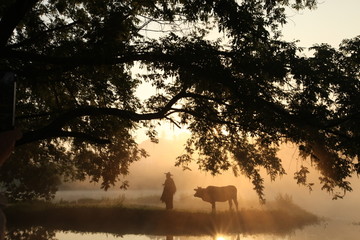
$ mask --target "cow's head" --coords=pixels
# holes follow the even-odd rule
[[[198,187],[198,188],[193,190],[195,191],[194,197],[197,197],[202,198],[204,195],[205,188]]]

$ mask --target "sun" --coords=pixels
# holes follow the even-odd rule
[[[217,235],[216,240],[224,240],[226,239],[222,236],[218,236]]]

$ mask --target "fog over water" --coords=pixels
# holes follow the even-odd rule
[[[165,177],[163,173],[168,171],[172,172],[179,191],[187,192],[191,192],[198,186],[204,187],[210,185],[235,185],[238,189],[238,197],[240,201],[244,203],[249,202],[252,204],[258,203],[258,198],[249,179],[242,177],[234,177],[233,173],[230,171],[218,176],[213,176],[209,173],[200,172],[195,164],[191,167],[192,171],[184,171],[178,167],[174,167],[176,157],[183,153],[183,146],[187,135],[183,134],[178,136],[173,139],[160,139],[159,145],[146,141],[140,145],[150,153],[149,157],[133,164],[130,170],[130,174],[128,178],[130,182],[130,186],[129,190],[141,190],[154,189],[161,190]],[[360,201],[360,179],[356,176],[349,180],[352,182],[353,191],[346,194],[345,199],[332,200],[332,196],[326,192],[321,190],[321,186],[318,179],[318,171],[312,167],[310,161],[303,162],[298,155],[298,151],[295,145],[288,144],[283,146],[279,153],[279,157],[282,159],[284,169],[288,173],[272,183],[264,173],[265,179],[265,196],[267,200],[271,201],[280,194],[287,194],[291,196],[294,202],[305,209],[321,216],[339,219],[349,219],[352,221],[360,222],[359,209],[358,204]],[[309,167],[310,172],[309,181],[314,183],[313,190],[311,193],[306,187],[297,185],[295,178],[293,180],[294,172],[299,169],[301,165]]]
[[[165,172],[171,172],[177,187],[177,192],[175,195],[175,208],[188,209],[210,209],[210,204],[203,202],[201,199],[193,197],[194,189],[199,186],[204,187],[211,185],[221,186],[224,185],[235,185],[238,190],[238,197],[241,208],[263,207],[259,205],[258,198],[250,181],[244,177],[234,177],[233,173],[229,171],[217,176],[213,176],[209,173],[199,171],[197,165],[193,164],[190,170],[183,171],[181,167],[174,166],[177,157],[184,152],[183,147],[187,137],[186,133],[176,136],[172,139],[161,138],[158,144],[145,141],[139,145],[151,155],[149,157],[134,163],[130,166],[130,174],[126,178],[130,184],[129,190],[122,190],[112,189],[107,192],[100,191],[90,191],[76,192],[62,191],[57,195],[56,200],[65,199],[87,197],[97,198],[106,197],[111,197],[124,198],[126,203],[131,203],[131,199],[151,197],[148,201],[149,205],[155,205],[162,206],[158,198],[161,194],[162,189],[162,185],[165,179]],[[294,203],[311,212],[319,216],[341,221],[347,221],[353,223],[360,223],[359,208],[358,204],[360,201],[360,180],[355,176],[351,179],[353,191],[346,194],[345,199],[332,200],[332,196],[326,192],[321,190],[321,186],[318,180],[318,175],[317,170],[312,167],[309,161],[304,162],[299,158],[296,146],[290,144],[283,146],[279,153],[279,157],[283,160],[283,166],[287,174],[272,183],[264,173],[265,179],[265,196],[268,202],[274,200],[279,194],[284,195],[289,195],[292,199]],[[294,171],[300,168],[302,164],[309,167],[311,173],[309,176],[309,182],[314,182],[313,191],[311,192],[305,187],[297,185],[293,177]],[[228,209],[227,203],[221,203],[217,205],[221,208]],[[94,185],[92,184],[86,186],[81,184],[81,188],[85,189],[90,187],[94,190]]]

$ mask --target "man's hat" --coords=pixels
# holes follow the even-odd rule
[[[163,174],[166,174],[168,176],[174,176],[169,172],[165,173]]]

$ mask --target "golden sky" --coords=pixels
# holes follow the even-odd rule
[[[299,46],[310,47],[314,44],[319,43],[327,43],[335,47],[339,45],[343,39],[352,38],[360,34],[360,13],[359,15],[360,7],[360,0],[320,0],[317,9],[313,10],[306,10],[298,12],[294,10],[288,11],[288,23],[284,26],[283,31],[284,39],[289,41],[300,40]]]

